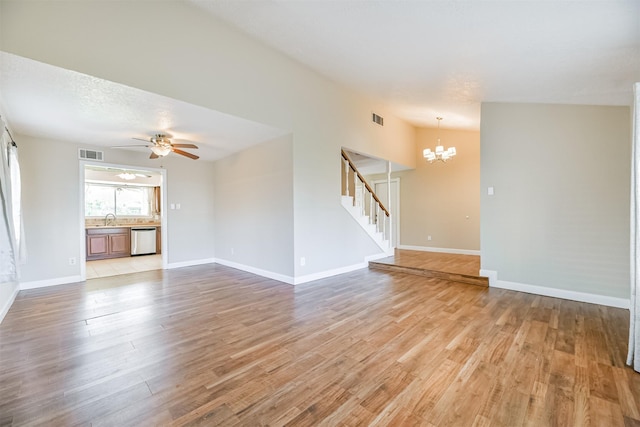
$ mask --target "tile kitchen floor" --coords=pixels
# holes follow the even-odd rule
[[[162,269],[162,258],[160,254],[155,255],[144,255],[140,256],[119,258],[90,261],[86,261],[86,279],[90,279],[146,271]]]

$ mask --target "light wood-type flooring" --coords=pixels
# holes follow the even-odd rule
[[[489,285],[487,277],[483,277],[479,275],[480,267],[480,256],[476,255],[467,255],[396,249],[393,256],[392,256],[369,262],[369,267],[380,270],[399,272],[463,283],[485,286]]]
[[[629,311],[607,307],[392,272],[364,269],[295,287],[219,265],[211,264],[170,270],[137,273],[21,292],[0,327],[0,425],[86,426],[221,425],[355,426],[359,425],[430,426],[640,426],[640,375],[625,366]]]

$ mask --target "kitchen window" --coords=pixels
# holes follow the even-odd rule
[[[85,183],[85,217],[103,217],[110,213],[114,214],[119,217],[151,217],[153,214],[152,204],[154,187],[111,185],[107,184]]]

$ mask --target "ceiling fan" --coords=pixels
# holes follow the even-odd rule
[[[189,143],[172,143],[168,134],[158,133],[153,136],[148,140],[134,137],[133,139],[146,142],[147,144],[137,146],[142,146],[150,148],[152,152],[149,159],[154,159],[165,156],[172,152],[176,153],[195,160],[200,157],[180,149],[183,148],[198,149],[197,145]],[[120,146],[112,148],[123,148],[124,146]],[[128,147],[134,147],[132,146],[125,146]]]

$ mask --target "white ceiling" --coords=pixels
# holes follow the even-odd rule
[[[189,0],[194,4],[327,76],[382,101],[398,116],[417,125],[436,126],[436,116],[443,116],[442,128],[479,129],[481,101],[609,105],[631,105],[632,84],[640,80],[640,0],[586,1],[525,1],[511,0],[489,1],[453,1],[447,0],[415,1],[367,0],[317,1],[229,0]]]
[[[285,131],[159,95],[35,61],[0,51],[0,91],[3,103],[2,110],[10,112],[11,126],[15,133],[107,147],[145,144],[132,138],[148,139],[160,131],[171,134],[173,142],[188,141],[197,144],[200,149],[183,149],[199,156],[204,160],[214,160],[285,134]],[[131,150],[150,152],[148,148],[140,147]]]
[[[223,1],[186,0],[334,80],[384,104],[390,112],[416,125],[437,127],[436,116],[443,116],[442,128],[479,129],[481,101],[614,105],[631,105],[633,83],[640,80],[640,0],[585,1],[444,1],[339,0],[305,1],[271,1],[265,0]],[[147,138],[160,131],[166,131],[178,139],[195,142],[201,149],[192,151],[207,160],[214,160],[282,135],[284,131],[148,92],[0,52],[0,90],[3,110],[10,113],[12,130],[18,133],[102,146],[137,144],[131,137]]]

